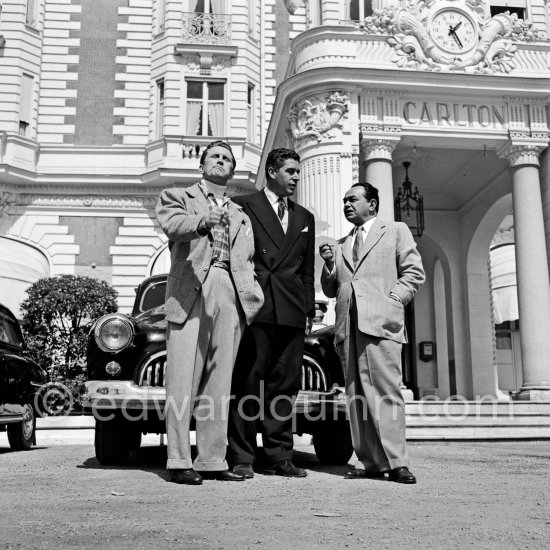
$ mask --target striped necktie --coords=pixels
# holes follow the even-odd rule
[[[285,211],[285,206],[284,199],[281,197],[280,197],[277,202],[278,202],[278,217],[280,221],[282,221],[284,217]]]

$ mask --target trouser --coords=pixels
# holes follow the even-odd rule
[[[228,469],[226,461],[228,411],[233,367],[245,324],[245,317],[238,300],[229,271],[212,266],[185,324],[168,323],[167,335],[166,410],[168,469],[193,468],[199,471],[216,471]],[[192,462],[189,436],[191,416],[194,412],[196,423],[197,458]]]
[[[364,334],[357,329],[356,312],[352,306],[347,339],[338,346],[339,353],[346,367],[346,398],[353,445],[358,461],[357,467],[372,471],[381,472],[404,466],[409,468],[409,460],[405,436],[405,412],[404,401],[400,387],[402,377],[401,366],[401,343]]]
[[[254,463],[257,454],[256,437],[259,428],[262,434],[263,449],[266,460],[269,464],[292,459],[293,445],[293,406],[300,387],[302,361],[304,342],[304,329],[260,323],[254,323],[246,328],[237,359],[233,377],[232,392],[236,398],[231,401],[228,439],[229,443],[229,458],[232,463]]]

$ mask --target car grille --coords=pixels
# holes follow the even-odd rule
[[[164,387],[165,383],[166,363],[166,352],[160,352],[151,356],[143,366],[139,372],[138,385],[146,387]]]
[[[166,363],[166,352],[159,352],[150,357],[140,370],[137,382],[139,386],[148,387],[164,387],[165,383]],[[327,377],[323,369],[317,362],[310,358],[306,357],[302,365],[301,382],[301,391],[317,391],[324,392],[328,391],[328,386]]]

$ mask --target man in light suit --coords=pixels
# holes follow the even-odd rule
[[[347,219],[356,226],[350,234],[338,241],[335,246],[328,244],[321,245],[320,253],[325,262],[321,278],[322,289],[329,298],[336,297],[335,344],[346,371],[346,392],[352,439],[358,462],[355,469],[344,474],[347,479],[385,477],[386,471],[390,480],[401,483],[416,483],[416,479],[409,469],[409,459],[406,445],[404,403],[400,388],[402,378],[401,363],[401,349],[406,340],[404,321],[404,306],[412,300],[415,293],[425,279],[421,259],[410,231],[404,223],[383,221],[378,218],[379,199],[377,189],[367,182],[351,186],[344,196],[344,213]]]
[[[234,176],[235,160],[229,144],[218,140],[207,146],[200,159],[200,170],[204,176],[201,182],[186,188],[170,188],[162,191],[156,209],[158,221],[169,239],[171,254],[171,267],[167,282],[165,307],[168,324],[167,331],[166,414],[168,455],[167,466],[171,479],[177,483],[199,485],[204,478],[228,481],[243,481],[244,477],[229,471],[225,458],[227,442],[227,419],[233,367],[245,324],[250,323],[263,304],[263,293],[255,277],[253,260],[254,242],[250,220],[241,207],[233,203],[225,194],[227,182]],[[192,463],[189,434],[192,411],[195,409],[197,457]]]
[[[267,464],[264,474],[291,477],[306,477],[306,471],[292,463],[293,441],[292,416],[293,404],[300,387],[305,330],[310,330],[315,313],[314,276],[314,217],[310,212],[290,199],[298,185],[300,172],[300,158],[295,151],[288,149],[275,149],[270,152],[266,161],[266,187],[258,193],[234,198],[249,216],[253,227],[255,247],[255,269],[265,297],[265,303],[252,324],[246,330],[241,344],[233,378],[232,392],[235,396],[230,409],[229,434],[229,457],[234,465],[233,472],[240,473],[249,478],[254,476],[253,465],[256,458],[256,438],[258,426],[262,432],[263,449]]]

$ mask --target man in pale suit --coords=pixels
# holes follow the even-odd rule
[[[177,483],[199,485],[205,478],[227,481],[242,481],[245,477],[229,471],[226,460],[228,410],[232,373],[239,344],[246,324],[250,324],[263,304],[263,293],[256,279],[254,269],[254,240],[250,220],[241,207],[233,203],[225,194],[227,182],[233,177],[235,162],[230,146],[223,141],[210,143],[201,156],[199,168],[203,175],[202,181],[187,188],[170,188],[162,191],[156,209],[158,221],[169,239],[171,254],[171,267],[167,282],[165,311],[168,323],[167,330],[166,414],[168,455],[167,468],[173,481]],[[196,422],[197,458],[192,462],[189,433],[193,409]]]
[[[404,402],[400,388],[402,378],[401,363],[401,349],[406,340],[404,321],[404,306],[412,300],[415,293],[425,279],[421,259],[411,232],[404,223],[383,221],[377,218],[379,199],[377,189],[368,183],[353,185],[346,193],[344,199],[344,215],[356,227],[334,245],[326,244],[320,246],[320,253],[325,262],[321,278],[322,289],[329,298],[336,297],[335,344],[346,371],[346,395],[353,443],[358,462],[355,469],[344,474],[347,479],[385,477],[386,471],[390,480],[401,483],[416,483],[416,479],[409,469],[409,460],[405,438]]]

